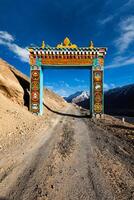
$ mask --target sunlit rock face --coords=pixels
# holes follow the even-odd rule
[[[24,104],[24,98],[23,100],[24,92],[24,91],[15,75],[12,71],[11,68],[11,66],[7,63],[1,59],[0,60],[0,93],[1,93],[12,100],[13,101],[19,104]]]

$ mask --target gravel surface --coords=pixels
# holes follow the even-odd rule
[[[132,141],[134,133],[133,130],[133,125],[127,124],[123,125],[121,121],[106,115],[105,119],[96,121],[88,118],[84,118],[85,112],[81,111],[73,106],[71,104],[68,108],[67,113],[73,113],[73,115],[61,115],[54,114],[50,124],[46,130],[42,127],[37,137],[32,140],[31,141],[29,146],[29,142],[23,150],[24,155],[20,157],[20,152],[11,155],[15,156],[14,162],[8,164],[8,159],[3,160],[3,175],[0,181],[0,199],[11,200],[128,200],[134,199],[133,193],[134,189],[133,156],[134,150]]]

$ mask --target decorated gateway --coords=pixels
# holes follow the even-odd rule
[[[69,38],[65,38],[63,43],[59,44],[55,47],[51,47],[47,45],[46,46],[43,40],[42,47],[38,47],[34,46],[29,47],[30,67],[31,74],[30,77],[31,81],[30,86],[30,111],[38,115],[43,115],[43,71],[47,68],[54,68],[52,69],[58,68],[62,69],[66,68],[70,69],[71,68],[91,69],[90,71],[91,75],[90,94],[90,112],[92,117],[101,117],[104,113],[104,89],[103,85],[104,75],[104,60],[106,53],[107,48],[103,47],[94,47],[92,40],[88,47],[78,47],[77,45],[70,42]]]

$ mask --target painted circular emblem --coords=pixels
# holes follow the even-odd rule
[[[38,112],[39,110],[39,104],[35,103],[34,102],[31,106],[32,112]]]
[[[95,91],[101,91],[102,90],[102,86],[100,82],[98,83],[99,82],[95,82],[95,86],[93,87],[95,87]]]
[[[94,106],[94,110],[97,114],[98,113],[102,112],[102,104],[100,103],[96,103]]]
[[[102,77],[101,76],[101,72],[95,72],[94,76],[94,80],[97,81],[101,81]]]
[[[32,84],[32,90],[39,90],[39,83],[37,81],[33,81]]]
[[[32,101],[35,101],[33,102],[37,101],[36,102],[39,101],[39,93],[37,92],[32,92]]]
[[[35,80],[39,80],[39,71],[33,71],[32,74],[32,78]]]
[[[96,93],[95,96],[95,102],[99,103],[100,102],[102,101],[102,97],[101,93]]]

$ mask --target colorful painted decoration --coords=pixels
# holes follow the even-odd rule
[[[94,58],[93,62],[93,66],[94,70],[102,70],[102,69],[104,65],[104,59],[101,57],[97,58]]]
[[[94,58],[93,61],[93,66],[95,67],[99,65],[99,63],[98,58]]]
[[[35,91],[33,91],[32,94],[32,101],[37,102],[39,101],[39,92]]]
[[[29,58],[30,62],[30,64],[31,66],[36,64],[36,59],[33,54],[30,54]]]
[[[102,111],[102,103],[95,103],[94,106],[94,110],[95,114],[101,113]]]
[[[95,95],[94,99],[95,97],[95,102],[99,102],[98,103],[102,102],[102,94],[98,92],[98,94],[96,91]]]
[[[95,91],[101,91],[102,89],[102,84],[99,82],[95,82],[94,85]]]
[[[102,113],[103,107],[103,71],[101,70],[97,71],[99,70],[95,71],[93,71],[93,77],[94,91],[93,90],[94,96],[94,100],[93,104],[94,102],[94,108],[93,106],[94,112],[95,114],[99,114]]]
[[[100,64],[99,63],[99,59],[98,58],[94,58],[93,62],[93,66],[94,70],[100,70],[101,68]]]
[[[39,112],[40,102],[40,70],[31,70],[31,110],[33,113],[37,113]]]
[[[57,48],[62,48],[60,49],[65,48],[77,49],[78,48],[77,45],[71,43],[69,38],[67,37],[66,37],[63,42],[63,43],[57,45]]]
[[[34,70],[34,72],[33,70],[31,75],[33,80],[39,80],[39,71],[38,70]]]
[[[31,86],[32,90],[39,90],[39,83],[36,81],[32,81],[32,82]]]
[[[104,66],[104,58],[98,58],[99,65],[102,67]]]
[[[101,71],[96,71],[94,74],[94,81],[97,82],[101,81],[102,77],[101,74],[102,76]]]
[[[90,41],[90,47],[89,45],[90,49],[94,48],[94,46],[93,41]]]
[[[37,104],[32,104],[32,109],[37,111],[38,109],[39,111],[39,105]]]
[[[60,66],[60,68],[65,67],[71,68],[72,67],[91,68],[91,76],[92,74],[91,80],[92,84],[91,85],[91,92],[92,96],[91,101],[91,106],[90,108],[92,116],[95,116],[99,114],[100,116],[102,115],[104,111],[103,92],[103,74],[104,58],[106,54],[106,48],[102,47],[95,47],[92,41],[89,43],[91,44],[86,47],[79,47],[75,44],[71,43],[70,38],[66,37],[63,42],[59,44],[55,47],[51,47],[48,45],[46,45],[43,40],[41,47],[37,47],[37,46],[29,48],[29,54],[31,70],[31,80],[30,89],[31,87],[30,96],[30,111],[34,113],[42,115],[43,106],[43,96],[42,98],[43,92],[43,73],[42,68],[45,67],[55,67]]]

